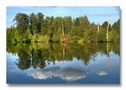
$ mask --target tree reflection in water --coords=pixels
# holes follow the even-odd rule
[[[39,43],[25,44],[19,43],[13,44],[13,45],[8,43],[7,48],[8,53],[17,54],[19,58],[16,62],[17,67],[21,70],[26,70],[30,68],[31,67],[36,69],[37,68],[42,68],[47,67],[45,66],[51,63],[49,62],[53,62],[54,66],[56,61],[70,61],[74,59],[72,58],[77,58],[79,60],[83,61],[85,65],[88,65],[89,61],[97,56],[99,57],[99,61],[102,54],[108,55],[107,56],[107,63],[110,67],[111,65],[109,53],[112,51],[116,54],[120,55],[119,50],[119,45],[118,43],[114,43],[110,42],[111,43],[87,43],[81,44],[73,43],[75,44],[65,43],[61,43],[63,44],[57,43],[49,43],[47,44],[43,43]]]

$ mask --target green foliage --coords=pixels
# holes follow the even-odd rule
[[[111,31],[109,33],[109,41],[119,42],[120,40],[120,20],[119,20],[113,24],[111,28]]]
[[[108,24],[108,22],[106,21],[102,24],[102,29],[103,27],[106,31]]]
[[[106,41],[106,29],[102,27],[100,27],[100,29],[98,33],[98,41],[101,42]]]
[[[34,33],[40,33],[41,32],[43,27],[45,26],[43,26],[44,20],[44,15],[41,13],[37,13],[36,16],[33,12],[30,16],[30,26],[33,34]]]
[[[78,16],[75,21],[74,26],[76,27],[80,26],[80,22]]]
[[[36,14],[32,13],[29,15],[23,13],[19,13],[15,16],[14,20],[16,25],[16,27],[13,26],[9,28],[7,28],[7,41],[9,41],[13,43],[18,42],[46,42],[44,43],[53,42],[61,42],[65,40],[64,38],[65,36],[67,37],[66,41],[69,42],[76,42],[80,43],[89,42],[104,42],[109,41],[118,42],[120,38],[120,19],[112,25],[108,23],[110,22],[105,21],[102,25],[98,25],[94,23],[90,23],[87,16],[83,16],[72,19],[72,17],[71,16],[59,17],[51,17],[47,16],[45,17],[42,13],[38,13]],[[106,38],[108,35],[108,39]],[[99,26],[99,31],[98,29]]]
[[[35,15],[34,14],[33,12],[30,16],[30,27],[32,34],[34,31],[34,34],[36,29],[37,31],[37,19]]]
[[[22,13],[18,13],[15,17],[14,20],[16,23],[17,27],[16,27],[20,34],[26,33],[25,32],[29,27],[29,16],[26,14]]]

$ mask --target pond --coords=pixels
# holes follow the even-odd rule
[[[91,43],[78,44],[74,43],[74,44],[63,43],[61,44],[53,43],[47,44],[43,43],[25,44],[17,43],[13,45],[7,45],[7,83],[10,84],[120,84],[120,57],[119,44],[117,43]]]

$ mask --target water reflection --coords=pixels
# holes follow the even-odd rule
[[[72,81],[75,83],[119,83],[119,56],[120,55],[119,50],[119,44],[115,43],[94,43],[88,44],[90,43],[80,44],[70,44],[66,43],[60,44],[52,43],[46,44],[42,43],[26,44],[24,44],[18,43],[14,45],[10,44],[7,45],[7,50],[8,54],[12,53],[11,57],[17,55],[18,56],[17,60],[12,57],[13,61],[13,65],[16,65],[16,68],[20,70],[15,70],[15,72],[9,72],[9,71],[14,70],[14,66],[12,69],[10,62],[10,57],[7,56],[8,61],[8,83],[22,83],[27,82],[25,83],[30,83],[31,80],[35,80],[31,82],[34,83],[52,83],[51,80],[56,83],[62,82],[63,83],[67,83],[63,81]],[[10,75],[17,73],[16,72],[19,71],[19,76],[18,78],[22,75],[26,77],[31,79],[27,81],[25,80],[21,82],[20,78],[19,81],[13,82],[11,79],[13,76]],[[101,76],[106,78],[106,80],[102,80],[102,78],[98,78],[98,76],[102,77]],[[64,80],[62,81],[57,81],[57,79],[60,80]],[[47,82],[43,81],[42,80],[47,80]],[[36,80],[40,80],[42,81],[34,81]],[[96,80],[93,81],[94,77]],[[113,78],[113,74],[115,75]]]
[[[97,74],[100,76],[104,76],[108,74],[109,73],[103,70],[101,72],[100,70]]]
[[[86,72],[84,70],[68,67],[70,68],[65,68],[63,69],[59,67],[51,67],[47,68],[42,70],[43,69],[37,69],[33,71],[29,74],[31,76],[35,79],[45,79],[54,77],[58,77],[64,80],[71,81],[81,79],[86,77]]]

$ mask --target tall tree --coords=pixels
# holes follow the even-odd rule
[[[72,23],[73,25],[72,18],[71,16],[67,16],[65,17],[64,18],[64,25],[65,33],[68,34],[72,28]]]
[[[16,14],[16,15],[14,19],[15,23],[16,21],[17,29],[21,35],[22,34],[26,32],[25,31],[29,28],[29,16],[27,14],[23,13],[20,13]]]
[[[37,33],[40,33],[43,27],[44,27],[43,22],[44,24],[44,15],[41,13],[37,13],[36,17],[37,16],[38,25],[37,23]]]
[[[78,27],[80,24],[79,18],[77,17],[74,24],[75,27]]]
[[[33,13],[31,14],[30,15],[30,23],[31,29],[30,27],[32,34],[36,32],[37,28],[37,19],[35,14]]]
[[[89,29],[90,25],[90,23],[87,16],[82,16],[84,17],[79,17],[81,28],[85,29],[85,30]]]

